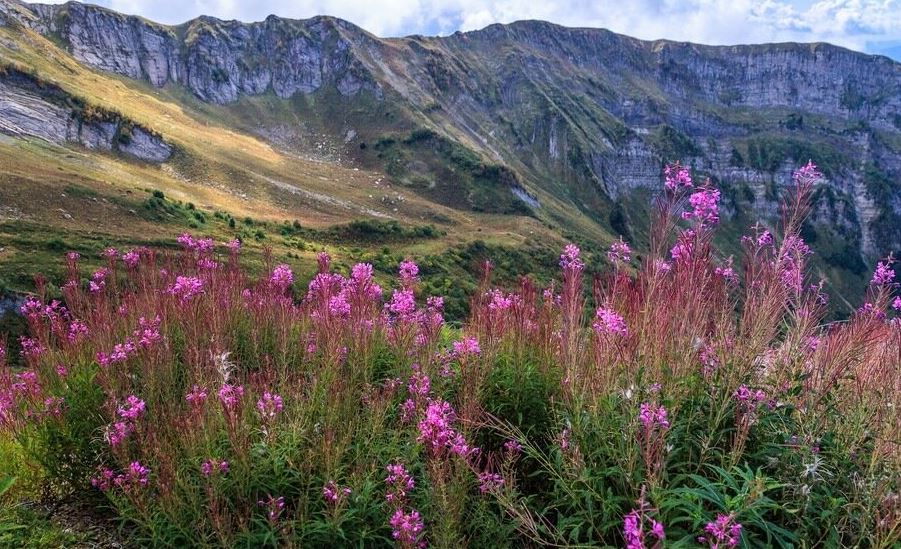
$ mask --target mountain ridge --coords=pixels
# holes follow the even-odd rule
[[[659,184],[663,163],[679,159],[724,189],[724,208],[737,226],[754,217],[775,218],[778,190],[789,182],[792,168],[813,159],[827,175],[807,234],[834,249],[822,251],[829,278],[860,277],[860,264],[901,247],[901,64],[886,57],[865,54],[824,43],[709,46],[664,40],[644,41],[602,29],[572,28],[539,21],[523,21],[439,37],[379,38],[349,22],[325,15],[299,21],[271,16],[260,22],[244,23],[203,16],[173,27],[75,2],[53,6],[0,0],[0,16],[41,33],[83,65],[150,84],[168,101],[214,116],[214,120],[293,154],[314,154],[312,134],[351,166],[382,173],[399,187],[455,211],[532,217],[561,234],[626,234],[641,240],[647,190]],[[143,120],[149,129],[172,141],[156,120]],[[736,245],[723,242],[724,252],[734,251]]]

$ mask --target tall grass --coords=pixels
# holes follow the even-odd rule
[[[75,494],[112,508],[136,543],[169,546],[604,546],[892,546],[901,540],[899,413],[901,390],[901,323],[891,258],[877,266],[865,306],[845,322],[823,325],[824,294],[805,273],[809,249],[798,234],[819,175],[811,164],[798,170],[779,228],[752,227],[739,262],[718,258],[710,243],[718,218],[719,192],[678,165],[668,167],[655,213],[650,252],[639,263],[622,240],[610,249],[613,272],[590,279],[577,247],[568,245],[561,256],[562,281],[542,290],[527,278],[511,292],[492,287],[489,263],[462,331],[444,326],[442,298],[418,295],[418,267],[410,260],[401,263],[395,288],[387,292],[374,283],[371,265],[359,264],[346,274],[333,272],[326,254],[306,292],[299,295],[291,268],[267,259],[269,276],[252,281],[239,266],[239,241],[222,246],[184,234],[181,253],[108,250],[108,267],[88,275],[80,272],[77,254],[69,254],[62,302],[49,299],[42,288],[22,306],[30,336],[12,344],[22,355],[25,367],[0,369],[1,464],[25,456],[9,475],[38,476],[49,494]]]

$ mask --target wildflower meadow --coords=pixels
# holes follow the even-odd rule
[[[543,289],[527,277],[515,288],[493,288],[490,262],[463,324],[445,323],[442,296],[422,295],[415,257],[402,262],[391,288],[380,287],[367,263],[336,273],[327,254],[320,254],[318,272],[303,289],[289,266],[267,256],[266,276],[254,279],[242,265],[240,241],[221,244],[186,234],[178,239],[182,251],[107,250],[105,268],[85,274],[77,254],[69,253],[60,295],[51,295],[44,280],[21,307],[29,333],[20,339],[0,338],[0,475],[6,504],[35,497],[76,497],[117,520],[125,539],[137,546],[186,547],[629,547],[897,547],[901,539],[901,304],[891,256],[878,263],[863,306],[845,321],[826,323],[824,286],[806,269],[810,250],[799,234],[820,175],[811,163],[796,171],[778,226],[748,228],[741,258],[720,258],[711,244],[720,216],[720,191],[676,164],[667,166],[655,208],[648,249],[639,251],[620,238],[609,248],[607,272],[589,273],[577,245],[562,249],[558,281]]]

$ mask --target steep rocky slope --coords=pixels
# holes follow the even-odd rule
[[[828,176],[807,233],[823,259],[822,267],[830,277],[861,276],[864,262],[901,248],[901,65],[885,57],[865,55],[826,44],[782,44],[718,47],[663,41],[645,42],[598,29],[571,29],[531,20],[445,37],[378,38],[347,22],[325,16],[299,21],[271,16],[259,23],[243,23],[203,17],[172,27],[78,3],[51,6],[0,0],[0,20],[9,28],[29,29],[48,37],[84,65],[150,84],[177,101],[214,114],[236,129],[262,137],[280,149],[303,155],[316,155],[385,173],[393,182],[433,202],[459,210],[533,216],[563,232],[583,232],[587,223],[641,240],[644,189],[658,186],[663,162],[680,158],[720,184],[736,228],[758,215],[774,218],[778,188],[789,181],[791,168],[812,158]],[[0,108],[26,122],[37,101],[5,79]],[[90,147],[96,130],[84,137],[61,125],[55,133]],[[164,131],[156,146],[167,146]],[[15,131],[28,131],[24,122]]]

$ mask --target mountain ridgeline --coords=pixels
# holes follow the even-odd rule
[[[139,81],[194,109],[220,113],[234,130],[258,136],[282,150],[311,153],[310,135],[327,136],[329,160],[382,172],[397,184],[429,200],[456,210],[531,216],[578,237],[577,218],[639,242],[644,238],[649,190],[659,188],[663,163],[679,159],[723,189],[726,222],[736,228],[722,248],[733,252],[739,232],[759,218],[776,220],[779,190],[790,182],[792,168],[812,159],[827,176],[817,192],[815,212],[805,229],[825,276],[861,281],[867,264],[901,246],[901,65],[886,57],[866,55],[827,44],[776,44],[717,47],[667,41],[643,41],[603,30],[567,28],[539,21],[525,21],[442,37],[379,38],[346,21],[326,16],[297,21],[271,16],[260,22],[246,23],[202,17],[174,27],[76,2],[53,6],[0,0],[0,25],[45,36],[83,65]],[[165,163],[168,153],[165,124],[132,125],[151,152],[146,160]],[[29,133],[20,108],[7,107],[6,131]],[[7,73],[0,85],[12,98],[24,88]],[[113,142],[122,122],[105,129]]]

